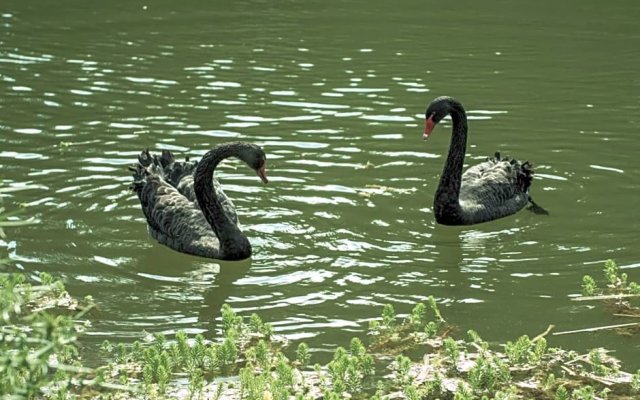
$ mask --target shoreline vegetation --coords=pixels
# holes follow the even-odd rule
[[[490,399],[632,399],[640,397],[640,370],[634,373],[623,371],[619,361],[602,347],[583,354],[548,346],[547,338],[553,334],[553,327],[532,338],[524,335],[501,346],[488,343],[473,329],[462,335],[443,318],[433,297],[426,303],[417,303],[408,316],[398,316],[392,305],[384,305],[380,317],[370,322],[368,345],[355,336],[347,346],[335,350],[331,361],[323,365],[314,362],[311,349],[303,342],[294,344],[275,334],[273,328],[256,314],[246,318],[239,316],[226,303],[221,310],[222,337],[217,340],[207,340],[201,335],[190,336],[180,331],[171,337],[147,334],[142,340],[131,344],[104,342],[101,347],[106,364],[97,368],[89,368],[82,365],[81,336],[90,326],[91,312],[95,307],[92,298],[76,301],[66,292],[62,283],[44,272],[31,284],[23,274],[1,273],[0,278],[0,392],[4,398],[101,399],[332,399],[451,399],[455,400]],[[583,279],[583,295],[574,301],[601,301],[615,315],[627,317],[640,315],[640,308],[630,302],[639,298],[639,286],[622,273],[610,259],[604,266],[605,285],[599,289],[596,280],[588,276]],[[622,334],[637,333],[637,324],[616,329]]]
[[[619,361],[601,347],[584,354],[548,346],[547,337],[612,328],[624,336],[639,333],[640,285],[631,281],[611,259],[605,262],[603,283],[587,275],[582,280],[582,295],[571,300],[600,302],[615,316],[631,320],[627,323],[566,332],[553,332],[553,326],[533,338],[525,335],[501,345],[486,342],[474,329],[462,334],[442,316],[433,296],[426,303],[417,303],[409,315],[398,315],[390,303],[382,308],[380,317],[370,322],[367,344],[357,336],[343,347],[337,347],[328,363],[314,363],[312,350],[304,342],[292,343],[274,333],[273,327],[256,314],[243,319],[226,303],[220,311],[221,337],[210,341],[201,335],[188,336],[184,331],[174,335],[150,334],[131,344],[104,342],[101,347],[105,363],[95,369],[82,364],[82,352],[94,350],[82,347],[82,336],[91,326],[92,311],[97,307],[90,297],[78,301],[67,293],[62,282],[44,272],[37,277],[6,272],[11,260],[5,259],[0,263],[0,399],[226,399],[261,400],[284,399],[306,400],[319,399],[444,399],[461,400],[554,399],[640,399],[640,370],[633,373],[623,371]],[[0,209],[0,234],[2,227],[33,223],[3,216]]]

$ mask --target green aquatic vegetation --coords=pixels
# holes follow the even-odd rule
[[[449,362],[452,369],[457,369],[457,362],[459,358],[460,354],[460,349],[456,340],[450,337],[444,338],[443,344],[445,355]]]
[[[273,327],[254,314],[247,318],[240,317],[228,306],[222,306],[222,338],[209,341],[203,336],[178,332],[173,337],[161,334],[147,335],[148,343],[135,342],[128,345],[104,341],[101,348],[114,363],[104,369],[90,370],[77,366],[78,350],[71,346],[56,353],[57,359],[67,363],[64,368],[48,368],[56,373],[45,374],[52,398],[166,398],[262,400],[277,399],[379,399],[398,398],[431,400],[440,399],[509,400],[518,398],[553,399],[618,399],[619,394],[640,390],[640,370],[634,376],[624,375],[626,380],[618,380],[616,361],[598,349],[583,355],[549,347],[543,333],[532,340],[526,335],[504,345],[504,354],[484,340],[473,330],[467,331],[467,340],[457,340],[431,300],[415,305],[408,314],[398,316],[392,306],[384,307],[381,317],[373,324],[371,345],[367,347],[359,338],[354,338],[344,347],[337,347],[331,360],[326,366],[316,364],[310,367],[311,351],[304,342],[291,349],[284,349],[273,340]],[[31,296],[39,296],[39,288],[25,288],[7,294],[7,298],[0,297],[0,305],[11,310],[11,297],[27,305]],[[139,392],[122,396],[122,392],[103,393],[78,389],[84,381],[98,388],[122,388],[137,384]],[[239,380],[222,383],[219,378],[237,373]],[[24,278],[9,278],[0,275],[3,283],[24,282]],[[623,389],[609,390],[601,382],[614,382]],[[376,366],[382,369],[378,384],[372,384]],[[417,362],[407,356],[423,350]],[[56,283],[50,276],[42,276],[40,282]],[[64,295],[64,287],[56,286],[56,293]],[[6,378],[0,373],[0,384]],[[2,285],[0,292],[6,291],[6,285]],[[388,369],[394,374],[383,374]]]
[[[505,346],[505,352],[509,360],[513,364],[517,364],[526,362],[528,353],[531,346],[531,342],[528,336],[524,335],[520,337],[514,342],[508,341]]]
[[[271,365],[271,358],[270,349],[265,340],[260,340],[254,348],[253,348],[255,356],[255,360],[258,366],[264,371],[269,370]]]
[[[570,398],[570,394],[568,390],[567,390],[565,386],[559,386],[556,391],[554,396],[554,400],[569,400]]]
[[[473,330],[468,330],[467,333],[471,342],[478,346],[482,351],[487,351],[489,346],[487,342],[483,340],[477,332]]]
[[[634,375],[633,374],[631,385],[631,389],[633,392],[640,393],[640,369],[638,369]]]
[[[582,291],[583,297],[574,298],[577,301],[602,301],[611,313],[619,317],[627,317],[636,318],[640,316],[640,306],[638,302],[640,299],[640,286],[637,282],[631,281],[626,273],[621,272],[615,261],[608,260],[604,263],[603,272],[605,283],[602,288],[598,287],[596,280],[587,274],[583,278]],[[619,333],[624,334],[631,334],[640,332],[640,325],[634,320],[628,323],[604,328],[616,328]]]
[[[619,268],[613,260],[610,259],[605,262],[604,268],[604,272],[610,286],[615,287],[620,286],[622,280],[619,276]]]
[[[591,367],[591,371],[595,374],[600,376],[604,376],[610,373],[611,369],[604,364],[603,358],[602,349],[594,349],[589,352],[588,356],[589,360],[589,363]]]
[[[427,337],[427,338],[431,338],[436,337],[436,336],[438,332],[439,328],[438,324],[432,321],[429,321],[425,326],[424,332]]]
[[[476,396],[473,393],[471,389],[467,387],[464,383],[460,382],[457,387],[454,396],[454,400],[476,400]]]
[[[468,373],[468,381],[474,393],[481,393],[492,392],[501,387],[509,382],[511,377],[510,374],[509,367],[499,358],[495,356],[480,354],[475,363]]]
[[[226,337],[222,345],[217,348],[216,358],[220,361],[221,366],[229,366],[236,363],[238,355],[238,353],[235,340],[230,337]]]
[[[556,379],[555,375],[553,373],[549,373],[545,380],[544,379],[543,389],[545,390],[549,390],[554,387],[555,387],[557,382]]]
[[[304,369],[308,365],[311,356],[309,352],[309,348],[307,344],[303,342],[301,342],[298,346],[296,353],[296,360],[300,368]]]
[[[426,317],[426,313],[427,309],[424,303],[418,303],[412,310],[409,319],[410,324],[414,326],[418,330],[422,326],[429,321],[425,321]]]
[[[589,275],[583,276],[582,291],[584,296],[626,294],[633,293],[637,291],[639,287],[638,283],[629,281],[628,274],[621,272],[619,267],[614,260],[609,259],[605,261],[603,268],[603,273],[606,284],[606,289],[599,288],[595,279]]]
[[[593,296],[598,290],[597,284],[595,280],[589,275],[587,275],[583,276],[582,292],[583,296]]]
[[[357,338],[353,338],[350,343],[350,350],[348,351],[342,347],[337,348],[334,354],[333,360],[328,364],[327,369],[331,378],[333,390],[337,393],[342,393],[347,392],[351,394],[358,393],[362,391],[366,380],[374,374],[374,364],[373,357],[367,353],[366,349],[361,341]]]
[[[236,315],[235,311],[228,304],[224,304],[221,309],[221,316],[223,332],[226,336],[233,328],[237,331],[241,331],[243,326],[243,322],[242,317]]]
[[[411,385],[408,385],[403,388],[403,393],[406,399],[409,400],[421,400],[422,396],[419,394],[418,389]]]
[[[415,345],[432,339],[436,339],[441,331],[446,327],[446,322],[442,317],[433,297],[429,296],[428,306],[423,303],[417,303],[413,308],[407,317],[402,319],[397,316],[393,306],[388,304],[383,307],[381,318],[369,322],[369,331],[373,338],[371,346],[373,350],[382,350],[386,352],[402,353],[405,350],[415,346]]]
[[[203,390],[205,382],[204,378],[204,374],[201,369],[195,369],[190,373],[189,378],[189,400],[194,398],[199,399],[202,395]]]
[[[86,329],[81,319],[93,308],[92,304],[81,305],[70,300],[61,281],[57,281],[47,274],[43,273],[39,276],[40,284],[32,285],[24,275],[8,274],[0,274],[0,392],[10,397],[21,398],[31,398],[41,395],[43,391],[52,390],[61,396],[73,386],[94,386],[101,382],[89,379],[95,371],[83,367],[78,361],[77,337]],[[71,309],[72,315],[66,309],[63,314],[57,315],[51,312],[61,304],[65,304]]]
[[[597,398],[595,389],[591,386],[587,385],[576,389],[572,392],[572,395],[573,399],[578,400],[594,400]]]
[[[401,387],[405,385],[410,383],[412,379],[409,374],[412,364],[411,359],[407,357],[402,355],[398,355],[395,360],[396,367],[395,380],[396,385]]]
[[[396,316],[394,308],[391,304],[387,304],[383,307],[382,316],[382,326],[387,329],[391,329],[394,325]]]

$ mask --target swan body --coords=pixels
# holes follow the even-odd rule
[[[236,142],[218,145],[204,155],[200,162],[177,162],[171,153],[165,152],[160,156],[153,156],[147,151],[143,151],[138,158],[138,163],[130,168],[133,172],[134,181],[131,188],[137,194],[152,237],[162,244],[181,252],[214,259],[235,260],[251,257],[251,245],[237,225],[237,214],[231,202],[221,189],[213,174],[216,167],[225,158],[236,157],[242,160],[260,176],[264,183],[268,182],[266,175],[266,156],[259,146],[243,142]]]
[[[194,173],[199,161],[190,161],[188,155],[184,161],[177,161],[171,151],[163,150],[160,156],[150,154],[148,150],[145,150],[137,157],[140,164],[147,167],[152,164],[159,168],[164,180],[179,191],[183,195],[193,202],[197,202],[194,186]],[[234,223],[238,224],[238,217],[235,207],[230,198],[226,196],[219,182],[214,175],[213,180],[214,192],[218,198],[224,211]]]
[[[502,158],[499,153],[482,163],[471,167],[463,173],[464,156],[466,151],[467,125],[466,113],[462,104],[454,98],[443,96],[432,101],[428,107],[425,116],[425,130],[423,136],[426,140],[435,127],[445,116],[450,115],[453,123],[451,141],[447,158],[434,199],[434,213],[437,222],[446,225],[467,225],[486,222],[514,214],[530,203],[532,211],[542,214],[549,214],[531,199],[529,191],[533,178],[533,169],[531,163],[508,158]]]

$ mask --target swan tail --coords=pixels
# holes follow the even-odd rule
[[[549,213],[547,210],[540,206],[529,196],[528,200],[531,204],[527,209],[539,215],[549,215]]]
[[[130,186],[131,190],[139,194],[143,187],[144,187],[146,178],[149,174],[146,167],[141,164],[137,164],[128,167],[129,170],[133,172],[133,182]]]
[[[127,168],[132,172],[133,182],[130,186],[131,190],[137,193],[139,193],[145,185],[147,179],[152,174],[163,176],[161,162],[157,156],[151,154],[147,148],[138,155],[138,163],[130,166]]]
[[[488,157],[486,160],[497,164],[504,161],[510,165],[504,169],[515,178],[517,186],[524,192],[527,192],[532,183],[534,174],[533,165],[528,161],[522,162],[514,158],[507,156],[502,156],[500,152],[496,151],[493,157]]]
[[[511,160],[511,163],[518,166],[517,175],[517,180],[518,184],[524,192],[527,192],[532,183],[534,174],[533,165],[528,161],[524,161],[526,162],[520,164],[517,160]]]
[[[169,151],[165,150],[163,150],[161,155],[159,159],[159,161],[163,169],[170,165],[171,164],[175,161],[175,158],[173,154]]]
[[[160,159],[164,170],[165,175],[172,186],[177,187],[182,179],[186,176],[193,174],[193,173],[197,166],[197,162],[191,162],[187,156],[184,162],[176,161],[172,153],[164,150]]]
[[[154,159],[155,157],[151,155],[148,148],[144,150],[138,155],[138,161],[141,166],[146,167],[150,166],[155,161]]]

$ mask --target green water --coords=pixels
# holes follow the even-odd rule
[[[219,307],[226,301],[243,316],[258,311],[279,333],[309,342],[317,354],[347,343],[352,335],[364,336],[369,321],[389,302],[402,314],[431,294],[440,301],[444,315],[463,332],[473,327],[486,339],[499,342],[544,331],[549,323],[562,331],[631,321],[610,316],[599,304],[573,303],[584,273],[600,277],[604,259],[615,258],[632,280],[640,281],[638,192],[640,111],[640,3],[573,0],[562,2],[447,2],[295,1],[173,2],[102,2],[68,1],[5,1],[0,7],[0,176],[12,190],[2,201],[8,209],[28,202],[27,214],[39,216],[42,224],[8,230],[9,238],[0,242],[17,267],[33,275],[42,270],[64,279],[71,294],[93,295],[101,310],[91,332],[92,340],[139,338],[142,331],[170,333],[180,329],[214,335]],[[137,198],[127,189],[131,179],[127,169],[141,149],[168,149],[197,159],[216,143],[240,139],[261,144],[268,154],[270,183],[266,186],[244,165],[228,161],[217,174],[238,208],[243,228],[253,244],[254,258],[240,263],[221,263],[173,252],[150,239]],[[534,162],[537,174],[531,193],[552,214],[546,218],[525,211],[497,221],[469,227],[437,227],[430,207],[449,141],[449,124],[441,125],[426,143],[421,137],[424,107],[433,97],[447,94],[461,99],[470,114],[469,165],[498,150]],[[640,367],[639,341],[607,331],[552,337],[549,342],[582,351],[597,346],[612,347],[631,369]]]

